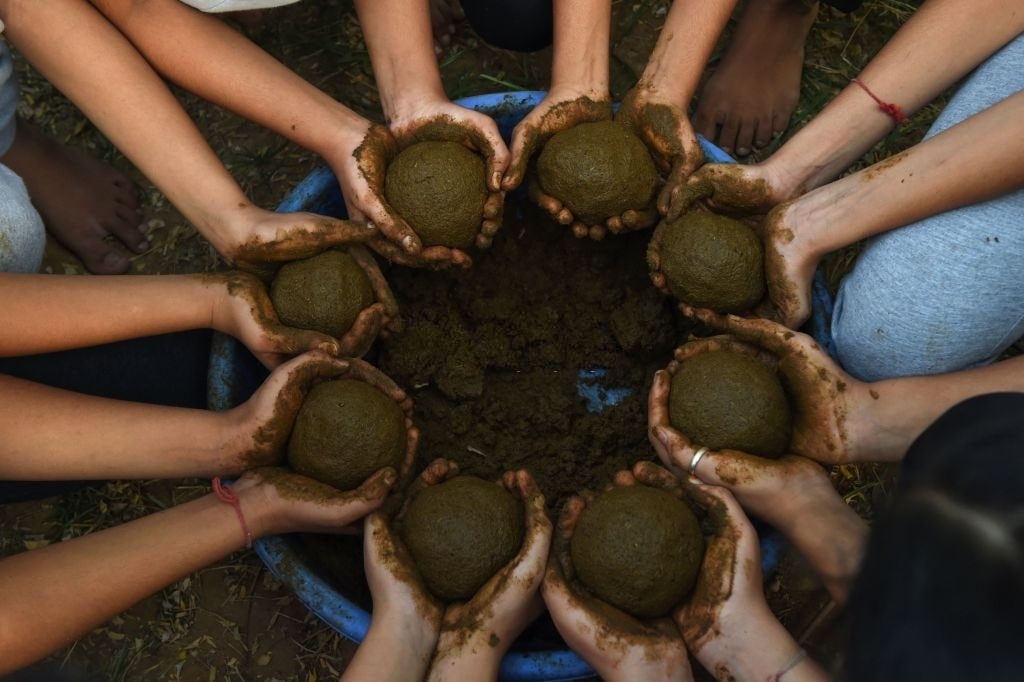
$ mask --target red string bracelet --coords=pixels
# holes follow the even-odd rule
[[[887,103],[883,101],[878,97],[858,78],[852,78],[852,82],[856,84],[861,88],[877,103],[880,110],[884,113],[889,116],[898,124],[905,124],[910,121],[903,112],[900,106],[895,103]]]
[[[239,498],[226,486],[222,482],[219,476],[212,479],[212,485],[214,493],[220,501],[231,505],[234,509],[243,531],[246,539],[246,547],[251,548],[253,544],[254,537],[246,521],[240,505]]]

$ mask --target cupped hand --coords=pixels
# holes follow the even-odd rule
[[[227,449],[233,454],[225,473],[235,473],[249,468],[273,464],[279,461],[289,437],[297,415],[309,391],[316,383],[343,378],[352,378],[371,384],[399,404],[404,413],[407,432],[407,449],[398,475],[406,476],[411,469],[419,439],[419,431],[412,423],[412,401],[391,379],[369,364],[357,359],[337,359],[317,350],[297,357],[275,369],[256,392],[244,403],[224,414],[233,425],[231,446]]]
[[[226,241],[219,240],[214,244],[229,263],[241,270],[252,273],[268,283],[284,263],[311,257],[329,248],[369,242],[377,237],[380,232],[371,224],[327,217],[311,213],[278,213],[252,208],[241,213],[244,217],[233,231],[236,236]]]
[[[399,149],[424,141],[443,141],[459,143],[481,155],[485,164],[485,180],[489,192],[484,204],[481,226],[476,238],[476,247],[488,248],[501,227],[504,198],[501,180],[509,163],[509,152],[501,136],[494,119],[487,115],[455,104],[445,99],[421,102],[414,108],[403,112],[389,123]],[[452,264],[462,266],[471,264],[469,256],[459,249],[448,249],[447,254]],[[424,259],[423,265],[439,266],[440,261]],[[436,257],[447,252],[435,251]]]
[[[300,532],[332,534],[347,533],[352,524],[381,506],[398,477],[397,471],[389,467],[379,470],[353,491],[342,491],[282,467],[260,467],[247,472],[231,487],[238,492],[247,494],[241,495],[243,514],[256,538],[274,534]]]
[[[642,621],[579,589],[570,555],[570,542],[578,522],[593,494],[571,497],[566,503],[559,519],[542,588],[544,601],[559,632],[571,649],[587,661],[604,680],[659,679],[689,681],[692,677],[685,647],[677,628],[669,618]],[[669,490],[681,495],[678,480],[668,472],[648,462],[637,463],[632,471],[619,472],[614,479],[615,486],[627,486],[639,483]]]
[[[664,214],[669,220],[675,220],[699,200],[716,210],[745,215],[766,213],[775,206],[794,197],[793,193],[782,181],[774,170],[768,165],[747,165],[727,163],[711,163],[702,166],[686,179],[684,184],[672,193],[667,210]]]
[[[763,219],[752,216],[741,217],[762,241],[764,248],[764,274],[767,291],[766,297],[753,310],[758,316],[776,320],[795,330],[811,316],[811,290],[813,275],[822,256],[800,241],[791,202],[773,208]],[[673,220],[666,218],[656,228],[648,245],[646,257],[652,284],[666,295],[671,295],[666,275],[662,270],[661,250],[666,231],[670,229]],[[704,207],[693,210],[709,210]]]
[[[689,600],[673,614],[688,649],[716,679],[749,679],[737,663],[751,651],[771,646],[767,641],[767,632],[773,632],[778,625],[765,600],[757,534],[735,498],[725,488],[696,484],[688,488],[689,497],[706,510],[708,523],[712,525],[712,536],[706,541],[705,552],[695,588]]]
[[[356,263],[363,269],[374,293],[375,302],[360,312],[352,326],[339,340],[339,355],[357,358],[365,355],[378,337],[386,338],[392,334],[401,331],[403,325],[399,314],[398,303],[387,281],[373,256],[363,246],[351,246],[346,250]]]
[[[703,162],[703,154],[686,112],[672,101],[656,92],[638,85],[628,92],[622,100],[616,119],[624,124],[645,143],[661,173],[667,179],[657,198],[657,211],[664,216],[669,216],[674,205],[678,205],[687,179]]]
[[[680,305],[683,313],[717,331],[731,335],[743,342],[768,352],[778,360],[778,372],[791,402],[793,418],[793,432],[789,448],[792,452],[829,465],[861,460],[868,454],[865,450],[870,435],[871,405],[874,400],[869,386],[844,372],[812,338],[769,320],[724,315]]]
[[[523,543],[518,553],[504,567],[482,586],[468,602],[449,605],[443,616],[442,629],[431,671],[431,678],[442,678],[461,666],[464,671],[467,658],[486,657],[489,662],[487,666],[497,671],[497,663],[519,635],[544,609],[539,593],[551,544],[552,526],[545,510],[545,498],[528,472],[523,470],[505,472],[500,483],[522,502],[525,532]]]
[[[268,368],[276,368],[294,355],[313,350],[319,350],[333,356],[344,354],[340,341],[320,332],[289,327],[280,322],[264,284],[254,275],[237,271],[208,275],[219,284],[219,289],[212,311],[212,328],[232,336],[240,341]]]

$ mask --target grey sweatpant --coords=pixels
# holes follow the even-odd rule
[[[22,178],[0,163],[0,272],[37,272],[41,264],[46,238],[43,220],[32,204]],[[14,139],[16,128],[16,113],[19,93],[11,56],[5,42],[0,38],[0,157],[6,154]]]
[[[831,328],[840,362],[852,375],[865,380],[944,373],[989,363],[1024,334],[1024,188],[998,198],[943,213],[870,239],[850,274],[840,284]],[[1024,33],[983,63],[967,80],[928,132],[928,138],[1024,89]],[[1020,146],[1020,140],[1008,139],[1005,144]]]

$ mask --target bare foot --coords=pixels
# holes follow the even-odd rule
[[[19,119],[15,138],[9,150],[0,160],[21,176],[27,186],[30,197],[52,235],[80,259],[89,271],[96,274],[121,274],[129,268],[128,258],[103,240],[109,235],[115,236],[134,252],[140,253],[149,248],[149,243],[140,228],[142,212],[135,186],[127,177],[100,161],[73,147],[63,145],[45,135],[35,127]]]
[[[750,0],[741,17],[728,49],[719,66],[704,88],[694,118],[696,130],[706,138],[715,142],[728,152],[735,151],[737,156],[747,156],[753,148],[766,146],[773,135],[785,130],[799,97],[805,41],[818,12],[817,2],[810,7],[804,0]]]
[[[457,24],[466,19],[459,0],[429,0],[432,30],[436,48],[448,47],[455,33]]]

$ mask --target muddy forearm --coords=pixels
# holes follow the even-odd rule
[[[910,116],[1024,30],[1024,14],[1017,5],[999,0],[928,0],[864,69],[859,76],[883,101],[897,103]],[[786,179],[788,195],[794,196],[832,180],[893,129],[895,124],[859,86],[851,83],[811,121],[766,162]],[[948,45],[958,45],[957,50],[950,52]]]
[[[813,191],[797,200],[790,209],[796,225],[795,234],[807,252],[819,257],[862,239],[950,210],[998,196],[1024,186],[1024,159],[1007,140],[1019,139],[1024,133],[1024,93],[1019,93],[905,152]]]
[[[553,21],[554,29],[551,90],[568,90],[582,93],[595,99],[607,99],[609,84],[609,51],[611,7],[607,0],[555,0],[553,7],[554,14]]]
[[[416,107],[419,102],[446,99],[434,53],[428,4],[427,0],[356,0],[355,4],[363,30],[378,87],[385,116],[388,121],[403,118],[403,113]]]
[[[821,504],[788,520],[780,530],[817,573],[834,600],[841,605],[845,604],[849,591],[860,565],[869,532],[867,525],[838,495],[833,494],[833,500],[826,504]]]
[[[343,682],[370,682],[383,679],[399,682],[417,682],[424,679],[436,644],[436,629],[428,636],[429,628],[418,628],[414,617],[407,613],[389,615],[375,613],[369,631],[342,677]]]
[[[672,5],[649,61],[639,82],[640,86],[664,94],[684,111],[688,108],[711,53],[736,4],[735,0],[708,3],[697,0],[677,0]]]

